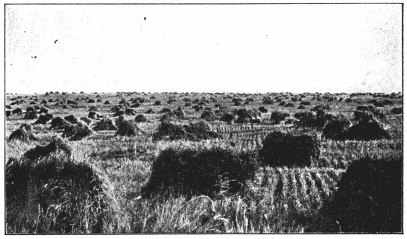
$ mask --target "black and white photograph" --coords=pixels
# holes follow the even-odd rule
[[[213,3],[205,2],[145,2],[101,3],[23,2],[3,2],[4,79],[3,118],[4,162],[2,188],[3,235],[147,235],[268,234],[284,235],[321,234],[384,234],[388,236],[404,234],[403,89],[404,3],[400,2],[245,2]]]

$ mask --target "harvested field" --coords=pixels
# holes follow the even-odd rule
[[[6,136],[15,139],[6,141],[6,162],[21,164],[29,159],[36,162],[50,158],[41,152],[58,149],[58,145],[45,147],[57,137],[67,136],[65,143],[71,151],[68,156],[57,150],[52,157],[70,157],[73,164],[91,168],[103,184],[110,185],[111,189],[99,191],[103,197],[103,208],[116,211],[108,214],[92,214],[97,219],[74,217],[77,226],[71,230],[65,226],[70,217],[57,217],[54,226],[48,221],[41,222],[19,214],[9,214],[6,223],[7,233],[80,233],[93,232],[116,233],[281,233],[312,232],[330,228],[334,231],[331,224],[317,226],[312,219],[320,215],[333,201],[338,193],[338,184],[350,166],[367,155],[374,160],[383,158],[394,159],[403,157],[402,140],[402,112],[393,110],[402,106],[401,99],[392,99],[393,104],[384,104],[380,109],[385,115],[384,119],[374,118],[361,123],[370,127],[360,126],[360,121],[355,121],[353,114],[357,106],[368,103],[373,97],[367,94],[355,96],[345,95],[341,98],[353,100],[315,102],[317,98],[311,94],[302,96],[303,104],[296,100],[288,102],[296,107],[286,107],[272,102],[278,102],[275,94],[255,95],[234,94],[235,99],[222,94],[192,93],[188,95],[159,93],[150,95],[138,93],[99,94],[100,101],[91,104],[102,118],[88,119],[86,123],[75,119],[85,119],[89,114],[89,103],[85,93],[82,98],[66,93],[63,98],[70,101],[72,109],[53,104],[47,112],[54,117],[47,120],[29,119],[23,114],[12,114],[6,118]],[[299,119],[309,114],[307,108],[316,107],[326,114],[341,115],[340,119],[327,119],[323,128],[305,124],[300,127],[285,123],[292,115]],[[121,103],[138,102],[138,107],[131,110],[132,114],[114,115]],[[276,150],[283,146],[292,154],[277,153],[282,160],[265,164],[264,156],[275,158]],[[371,232],[371,228],[348,225],[341,228],[342,232]],[[54,102],[62,96],[53,94],[37,95],[39,101]],[[371,138],[365,136],[372,124],[385,137]],[[156,176],[176,171],[170,167],[183,167],[183,179],[171,174],[161,178]],[[12,105],[8,95],[5,103],[13,109],[28,108],[30,102]],[[175,181],[179,187],[163,192],[159,187]],[[383,227],[383,232],[400,232],[401,228],[397,225],[393,227]],[[230,155],[226,164],[217,165],[219,155]],[[194,104],[205,103],[206,111],[195,111]],[[210,151],[217,145],[222,145],[226,151]],[[238,98],[251,104],[234,105]],[[209,163],[199,164],[187,157],[188,151],[193,159]],[[192,105],[185,107],[185,97],[191,99]],[[311,106],[304,109],[297,109],[299,105]],[[236,160],[253,160],[253,164],[241,164],[250,162]],[[379,96],[378,101],[382,102],[387,98]],[[87,220],[97,220],[92,223],[85,225]],[[357,128],[343,137],[352,127]],[[236,162],[235,169],[227,168]],[[152,177],[158,182],[152,186]],[[89,180],[93,177],[87,176],[82,180]],[[144,192],[150,187],[149,196]],[[396,187],[395,193],[402,188]],[[14,204],[8,204],[11,210]],[[166,113],[169,117],[162,119]],[[276,148],[276,142],[281,145]],[[69,179],[64,178],[61,183]]]

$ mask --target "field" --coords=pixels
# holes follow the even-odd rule
[[[297,94],[285,93],[249,94],[159,93],[50,93],[38,95],[6,95],[7,110],[22,109],[22,114],[10,114],[6,119],[6,139],[24,123],[31,124],[36,140],[7,140],[5,161],[22,159],[26,151],[38,145],[46,145],[56,136],[62,137],[64,131],[52,129],[50,120],[45,124],[32,124],[38,119],[24,119],[27,107],[45,106],[54,118],[72,115],[79,119],[88,116],[90,109],[100,115],[100,119],[90,119],[89,128],[93,129],[95,125],[102,117],[117,120],[121,114],[111,108],[120,105],[129,110],[122,115],[124,119],[137,126],[135,135],[127,136],[117,135],[117,130],[92,130],[91,134],[78,140],[66,137],[65,141],[72,150],[71,160],[89,165],[104,184],[104,195],[109,198],[109,211],[98,232],[109,233],[299,233],[324,231],[317,224],[325,223],[319,219],[322,208],[330,202],[338,190],[338,184],[351,163],[367,156],[380,160],[384,158],[401,160],[403,156],[403,145],[402,140],[403,128],[402,113],[396,114],[391,109],[402,106],[402,94],[321,94],[311,93]],[[187,195],[173,193],[168,196],[158,195],[147,197],[142,194],[142,189],[149,181],[152,175],[152,165],[162,151],[174,144],[180,144],[197,150],[214,145],[226,145],[239,155],[245,153],[257,162],[254,176],[244,182],[244,190],[233,193],[221,189],[214,195],[191,194]],[[388,133],[391,139],[367,140],[341,140],[329,139],[322,134],[322,127],[298,127],[302,121],[293,117],[297,112],[308,112],[318,105],[330,105],[324,111],[333,115],[342,115],[354,123],[354,113],[357,106],[377,104],[375,109],[382,113],[374,116]],[[319,156],[312,158],[308,166],[271,166],[260,162],[259,153],[268,134],[277,131],[293,134],[313,134],[318,141]],[[170,122],[186,125],[198,121],[206,108],[214,113],[214,119],[206,122],[219,137],[201,140],[157,138],[155,134],[160,126],[163,107],[175,112],[180,106],[184,112],[182,117],[171,117]],[[32,220],[17,223],[7,220],[6,233],[84,233],[97,232],[89,226],[76,226],[83,223],[70,223],[71,228],[54,228],[47,220],[56,220],[38,204],[33,206],[36,210],[28,210],[26,217]],[[240,109],[257,109],[263,105],[268,112],[257,113],[240,123],[235,114],[234,122],[230,123],[219,120],[224,112],[235,112]],[[271,121],[273,111],[287,112],[290,116],[276,124]],[[326,232],[346,232],[340,221]],[[146,122],[135,123],[135,117],[142,113],[146,118]],[[282,106],[281,101],[292,104],[292,106]],[[377,228],[377,232],[389,232],[384,229]],[[265,102],[265,97],[269,97],[273,102]],[[386,100],[390,101],[383,105],[378,104]],[[300,102],[310,102],[309,106]],[[304,109],[297,108],[304,104]],[[151,108],[153,113],[146,113]]]

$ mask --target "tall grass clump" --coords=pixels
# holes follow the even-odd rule
[[[213,196],[221,191],[223,182],[228,182],[226,191],[233,193],[242,189],[246,181],[254,177],[256,169],[256,163],[253,157],[247,153],[237,153],[232,147],[222,143],[195,143],[180,141],[171,143],[168,147],[160,151],[152,165],[151,176],[146,186],[142,189],[142,193],[149,197],[156,195],[170,196],[171,195],[183,195],[188,196],[204,194],[203,195]]]

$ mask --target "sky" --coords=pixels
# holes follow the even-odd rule
[[[6,5],[6,40],[5,59],[6,93],[43,93],[48,91],[85,92],[231,92],[261,93],[274,92],[397,92],[402,90],[402,18],[401,4],[325,5],[270,5],[62,5]]]

